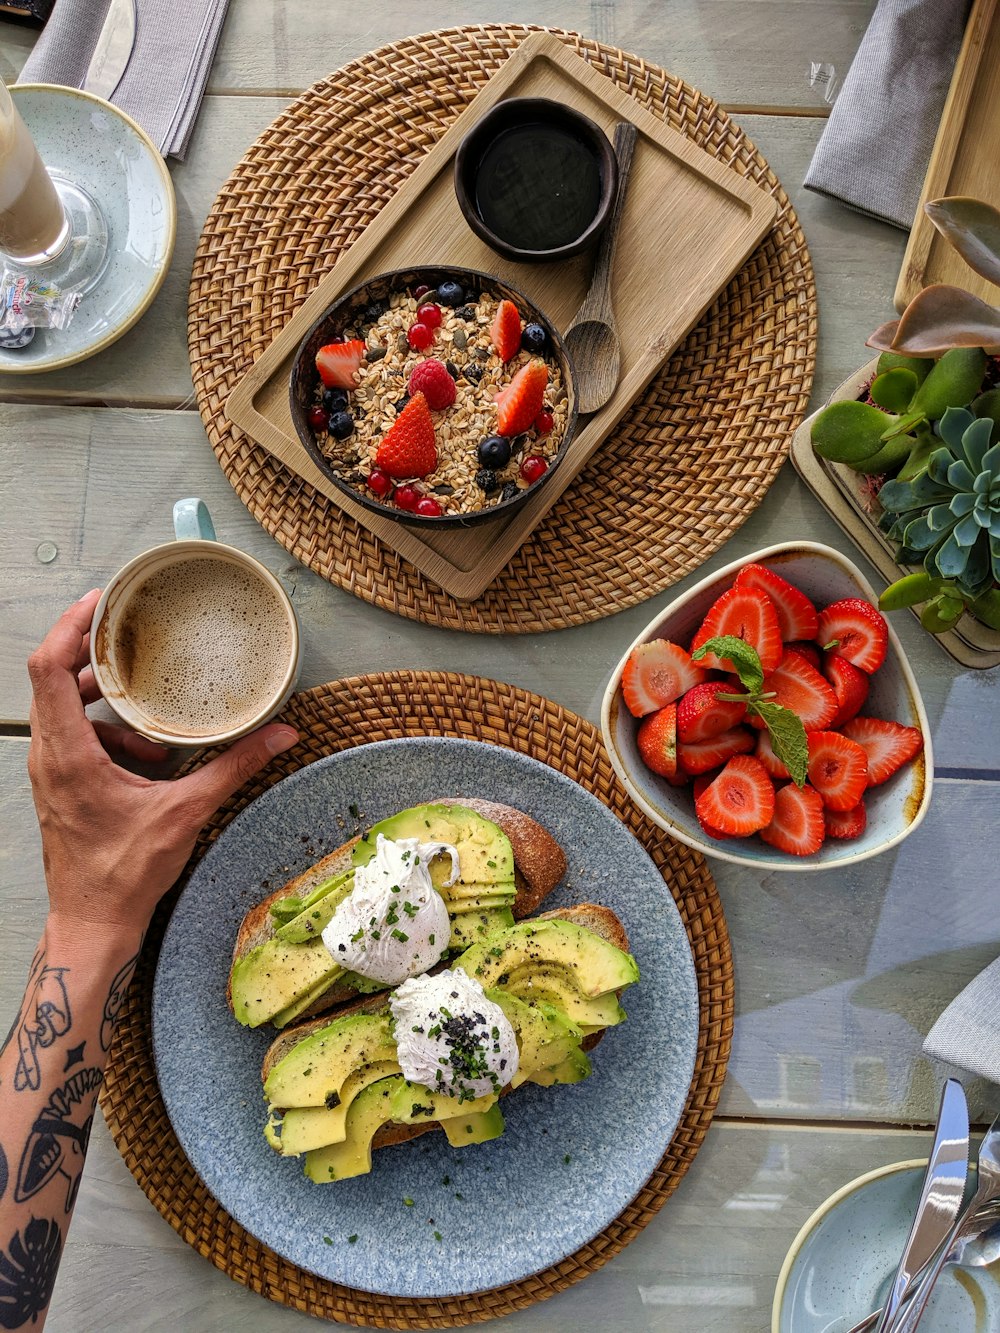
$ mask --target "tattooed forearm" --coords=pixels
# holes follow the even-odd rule
[[[68,967],[47,967],[44,951],[35,956],[23,1002],[8,1039],[16,1037],[19,1053],[14,1072],[14,1086],[17,1091],[38,1090],[41,1079],[39,1052],[52,1047],[58,1038],[68,1033],[73,1022],[65,979],[69,971]]]
[[[0,1249],[0,1328],[18,1329],[35,1323],[48,1306],[54,1286],[62,1249],[63,1237],[59,1224],[54,1220],[32,1217],[25,1226],[14,1233],[4,1249]]]
[[[96,1066],[78,1071],[52,1095],[35,1122],[21,1158],[14,1198],[16,1202],[24,1202],[39,1192],[59,1173],[67,1182],[65,1212],[71,1212],[79,1187],[98,1094],[103,1080],[103,1071]]]
[[[110,1050],[116,1020],[121,1009],[139,957],[139,950],[118,971],[111,984],[108,998],[105,1004],[101,1032],[101,1046],[106,1053]]]

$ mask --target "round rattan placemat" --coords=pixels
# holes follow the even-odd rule
[[[806,242],[790,202],[763,156],[712,99],[643,59],[578,35],[558,32],[572,48],[649,110],[778,199],[776,226],[493,584],[475,602],[458,602],[226,420],[224,406],[229,393],[344,249],[352,243],[530,29],[488,25],[410,37],[350,63],[308,90],[266,130],[231,174],[208,217],[193,266],[188,343],[195,389],[208,437],[232,486],[255,519],[303,564],[364,600],[407,617],[452,629],[496,633],[539,632],[597,620],[660,592],[705,561],[754,512],[785,458],[793,432],[806,411],[813,372],[817,324],[815,287]]]
[[[201,836],[192,865],[235,815],[265,789],[302,766],[358,743],[420,735],[455,736],[510,747],[553,767],[597,795],[645,845],[675,898],[689,937],[697,976],[700,1012],[695,1070],[685,1107],[667,1153],[636,1199],[590,1243],[543,1272],[504,1287],[450,1299],[399,1299],[370,1294],[325,1281],[282,1259],[239,1226],[214,1200],[189,1163],[175,1135],[160,1096],[152,1057],[151,996],[156,960],[170,904],[157,913],[119,1020],[102,1097],[104,1114],[126,1165],[155,1207],[190,1245],[231,1277],[268,1298],[327,1319],[382,1328],[433,1329],[486,1321],[525,1307],[554,1294],[599,1268],[634,1238],[666,1201],[694,1158],[711,1121],[725,1075],[732,1035],[733,979],[729,936],[715,885],[703,858],[659,830],[633,805],[615,777],[596,727],[549,700],[503,683],[450,673],[398,672],[344,679],[294,696],[282,719],[299,729],[301,740],[227,803]]]

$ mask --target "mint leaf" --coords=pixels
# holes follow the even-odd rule
[[[752,693],[760,692],[763,682],[763,673],[758,653],[752,646],[742,639],[735,636],[726,635],[711,638],[691,654],[692,660],[699,660],[708,652],[731,663],[743,686]]]
[[[750,705],[767,726],[775,756],[787,767],[792,779],[800,789],[805,785],[807,775],[808,747],[805,729],[799,716],[790,709],[774,703],[762,701]]]

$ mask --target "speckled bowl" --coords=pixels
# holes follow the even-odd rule
[[[625,706],[621,690],[622,671],[631,652],[638,644],[663,637],[687,647],[710,606],[733,582],[738,571],[748,563],[763,563],[797,586],[819,607],[844,598],[860,597],[877,604],[877,595],[855,564],[830,546],[803,541],[773,546],[747,555],[710,575],[677,598],[643,629],[621,658],[606,688],[602,710],[602,729],[611,762],[633,799],[659,826],[684,843],[709,856],[762,870],[797,871],[818,870],[860,862],[895,846],[921,823],[930,804],[933,764],[930,728],[917,683],[897,636],[889,625],[889,645],[885,663],[873,677],[864,713],[919,728],[924,738],[924,752],[884,783],[865,792],[868,823],[863,836],[853,841],[828,839],[815,855],[802,857],[783,854],[756,837],[717,841],[705,835],[695,814],[690,787],[674,787],[646,767],[638,752],[636,736],[638,723]]]
[[[869,1313],[883,1306],[916,1208],[926,1161],[912,1160],[881,1167],[845,1185],[824,1202],[804,1224],[789,1249],[778,1278],[772,1308],[771,1333],[846,1333]],[[995,1266],[986,1268],[947,1269],[942,1274],[920,1322],[921,1333],[968,1333],[1000,1327],[1000,1292]],[[971,1167],[970,1186],[974,1188],[975,1166]]]

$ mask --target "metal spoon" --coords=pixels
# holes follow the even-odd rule
[[[564,339],[573,362],[578,388],[578,408],[581,413],[593,413],[605,405],[614,393],[619,378],[620,344],[616,329],[610,291],[614,256],[637,130],[633,123],[622,121],[615,126],[614,146],[618,162],[618,186],[610,220],[600,242],[590,287],[583,303],[566,332]]]

